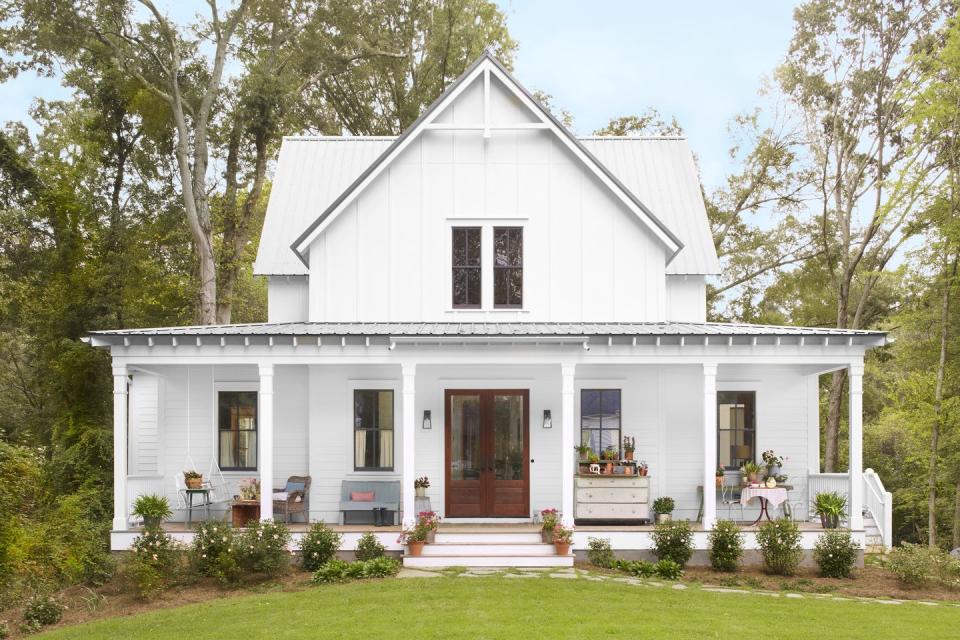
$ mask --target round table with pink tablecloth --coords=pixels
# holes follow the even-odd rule
[[[768,521],[772,520],[769,510],[769,505],[776,507],[787,501],[789,497],[786,488],[778,487],[772,488],[747,486],[742,488],[740,499],[741,505],[746,506],[751,500],[755,498],[759,499],[761,504],[760,513],[757,519],[751,524],[757,524],[765,515]]]

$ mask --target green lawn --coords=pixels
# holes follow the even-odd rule
[[[367,640],[403,638],[584,638],[607,637],[638,638],[762,638],[766,640],[814,637],[828,639],[937,638],[954,637],[960,618],[960,608],[906,603],[899,605],[811,598],[791,599],[753,594],[712,593],[694,587],[680,592],[669,588],[541,577],[524,579],[497,577],[458,578],[442,577],[321,586],[301,592],[277,593],[231,598],[62,629],[43,636],[47,638],[137,638],[142,640],[168,638],[198,640],[206,638],[363,638]]]

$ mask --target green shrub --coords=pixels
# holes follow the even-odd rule
[[[668,559],[662,559],[653,566],[653,571],[656,576],[668,580],[679,580],[683,574],[683,566],[675,561]]]
[[[719,520],[708,536],[709,555],[711,564],[714,570],[731,572],[736,570],[743,551],[743,538],[740,527],[730,520]]]
[[[271,521],[257,521],[249,524],[244,532],[237,537],[235,546],[237,563],[241,571],[248,573],[260,573],[275,577],[289,565],[290,553],[287,548],[290,538],[290,532],[284,524]]]
[[[142,598],[149,599],[169,587],[176,581],[180,567],[180,552],[177,542],[159,528],[148,528],[143,534],[135,539],[132,548],[133,552],[129,571],[138,595]]]
[[[610,539],[589,537],[588,540],[588,546],[587,557],[590,563],[597,567],[610,568],[616,560],[611,547]]]
[[[192,565],[197,574],[214,578],[222,585],[233,583],[240,579],[241,573],[234,551],[236,543],[234,530],[222,522],[210,521],[200,523],[196,527],[190,553]]]
[[[57,599],[49,595],[40,595],[32,597],[28,600],[23,612],[23,619],[25,624],[31,627],[36,628],[55,624],[61,620],[65,606]]]
[[[829,530],[822,534],[816,542],[813,555],[823,577],[836,578],[844,578],[849,577],[855,562],[857,553],[859,547],[853,540],[849,530]]]
[[[355,552],[357,561],[363,561],[375,559],[384,556],[386,550],[384,545],[380,543],[376,536],[369,532],[362,535],[357,544]]]
[[[9,637],[10,631],[8,623],[5,621],[0,621],[0,640],[4,640]]]
[[[651,577],[655,574],[654,565],[655,564],[641,560],[634,560],[614,559],[609,567],[640,577]]]
[[[960,562],[945,552],[939,549],[931,549],[926,546],[904,543],[900,546],[892,550],[887,561],[887,567],[895,573],[900,582],[907,586],[918,587],[931,580],[953,587],[960,586]]]
[[[330,583],[345,581],[350,562],[334,558],[321,566],[314,574],[312,581],[315,583]]]
[[[798,526],[787,518],[780,518],[774,521],[762,523],[756,535],[757,542],[762,554],[765,568],[769,573],[780,575],[793,575],[796,571],[802,558],[803,553],[800,544],[800,534]]]
[[[332,559],[340,548],[342,541],[342,536],[332,530],[322,522],[315,522],[300,541],[301,557],[301,565],[304,570],[314,572],[322,565]]]
[[[654,552],[659,560],[668,559],[674,561],[682,567],[686,565],[693,552],[693,533],[687,521],[667,521],[656,524],[652,537],[654,544]]]
[[[367,560],[350,563],[337,559],[333,559],[323,564],[314,574],[312,581],[317,584],[341,582],[352,579],[380,578],[396,575],[399,571],[401,565],[398,560],[384,556]]]
[[[145,526],[150,523],[146,522],[151,519],[155,519],[158,524],[160,520],[168,518],[173,514],[169,503],[166,497],[156,494],[139,495],[134,504],[130,514],[143,518]]]
[[[656,499],[653,503],[652,507],[655,514],[668,514],[672,513],[675,507],[675,502],[672,497],[663,496]]]

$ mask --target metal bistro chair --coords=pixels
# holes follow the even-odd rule
[[[742,475],[738,469],[733,471],[725,471],[721,488],[721,504],[727,506],[728,518],[732,520],[732,510],[736,505],[740,511],[740,522],[745,520],[743,505],[740,501],[741,491],[741,481]]]

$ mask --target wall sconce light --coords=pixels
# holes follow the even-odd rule
[[[543,413],[543,425],[542,425],[544,429],[548,429],[552,428],[552,418],[550,409],[545,409]]]
[[[431,410],[424,410],[423,414],[422,429],[428,430],[432,429]]]

